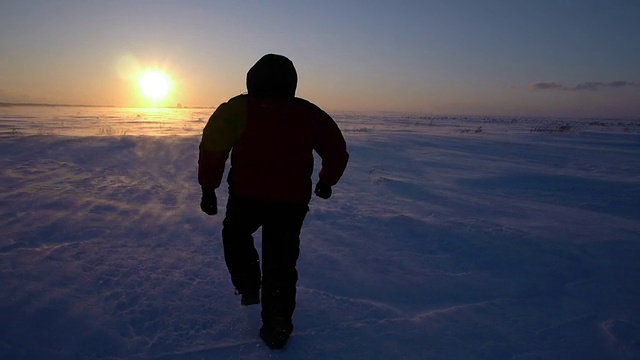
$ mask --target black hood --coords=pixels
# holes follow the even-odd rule
[[[289,59],[281,55],[271,54],[267,54],[260,59],[248,72],[246,82],[248,93],[250,96],[261,97],[267,97],[290,98],[294,97],[297,85],[297,73],[293,64]]]

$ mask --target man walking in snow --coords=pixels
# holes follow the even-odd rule
[[[345,141],[337,125],[329,115],[308,101],[295,97],[297,74],[293,63],[284,56],[269,54],[261,58],[248,72],[246,82],[248,94],[236,96],[217,108],[205,126],[199,148],[198,179],[202,189],[201,210],[210,215],[217,215],[217,201],[215,190],[220,186],[227,158],[231,152],[231,168],[228,176],[229,196],[222,232],[225,261],[237,294],[241,294],[241,305],[250,305],[262,302],[260,338],[271,348],[279,349],[284,347],[293,329],[292,317],[295,307],[297,275],[296,264],[299,255],[300,233],[312,193],[313,150],[322,158],[322,164],[314,194],[326,200],[332,195],[332,186],[336,184],[345,170],[348,160]],[[262,227],[262,266],[251,235]]]

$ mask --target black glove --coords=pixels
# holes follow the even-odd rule
[[[202,196],[200,206],[202,211],[211,216],[218,214],[217,205],[217,198],[214,189],[208,189],[202,188]]]
[[[315,195],[323,199],[328,199],[330,198],[332,194],[332,190],[331,186],[321,181],[318,181],[315,188]]]

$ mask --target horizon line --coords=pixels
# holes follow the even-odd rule
[[[114,105],[83,104],[68,104],[58,103],[18,102],[0,102],[0,106],[27,106],[50,107],[96,107],[119,108],[136,108],[140,109],[157,108],[185,109],[211,109],[218,108],[215,106],[185,106],[181,105],[171,106],[136,106]]]
[[[544,118],[567,119],[592,119],[615,120],[623,120],[640,121],[640,116],[613,116],[577,116],[539,115],[518,115],[474,114],[434,113],[423,111],[410,111],[388,110],[369,111],[353,110],[339,110],[336,109],[328,111],[332,113],[358,113],[371,115],[376,114],[392,113],[425,117],[485,117],[508,118]],[[59,107],[110,108],[150,109],[216,109],[218,106],[185,106],[180,104],[173,106],[135,106],[113,105],[83,104],[47,103],[15,102],[4,102],[0,101],[0,107],[22,106],[26,107],[30,106],[35,107]]]

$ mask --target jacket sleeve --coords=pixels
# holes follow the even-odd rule
[[[318,109],[320,113],[316,120],[314,128],[314,149],[322,159],[322,165],[319,174],[319,180],[331,186],[335,185],[339,180],[345,171],[349,157],[346,147],[346,143],[340,130],[334,120],[327,114],[323,111]]]
[[[198,171],[198,181],[202,188],[211,189],[216,189],[220,186],[224,171],[226,161],[233,146],[238,139],[240,130],[242,113],[237,105],[231,104],[231,101],[219,106],[211,116],[203,131],[202,139],[199,146]]]

